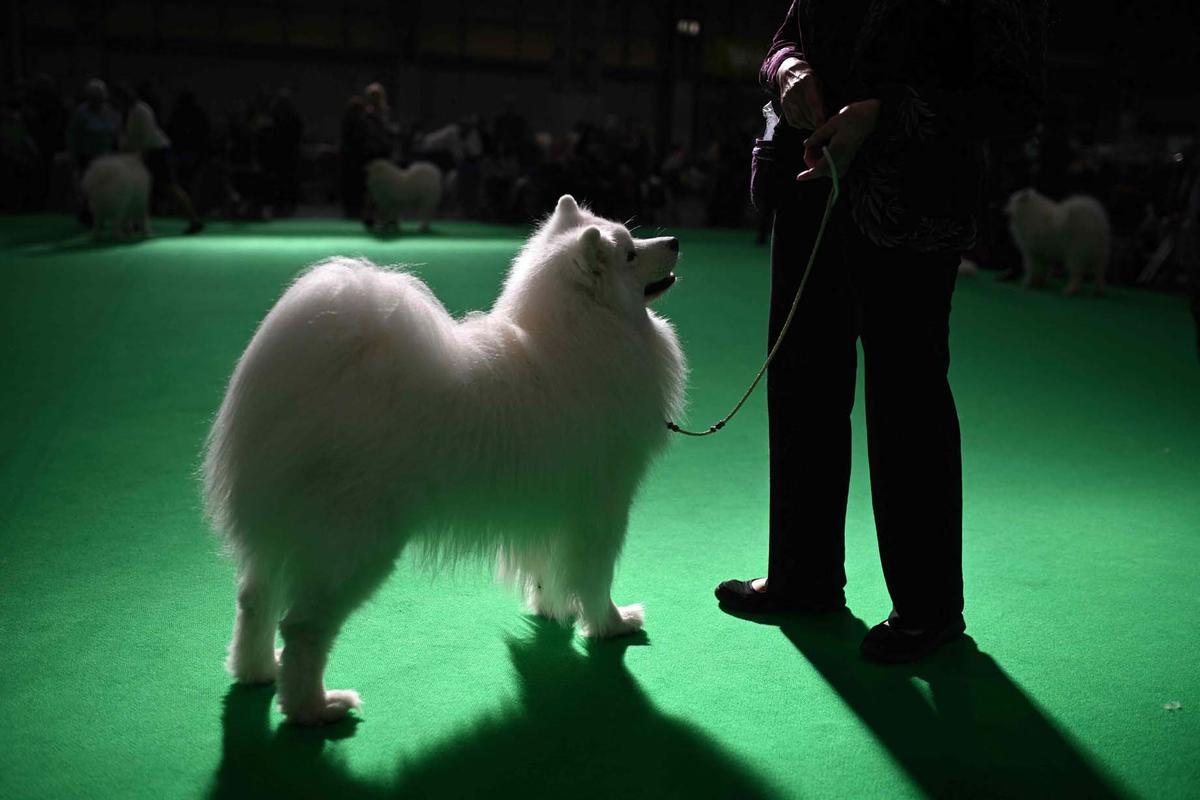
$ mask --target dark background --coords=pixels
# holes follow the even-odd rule
[[[359,216],[363,156],[347,157],[346,111],[372,81],[388,92],[392,159],[432,159],[455,177],[441,216],[524,223],[544,212],[563,189],[576,193],[610,216],[678,225],[767,226],[747,205],[748,149],[762,122],[757,67],[788,3],[729,0],[407,0],[265,0],[242,2],[7,0],[2,17],[5,181],[0,208],[9,211],[70,211],[80,203],[62,156],[61,124],[91,77],[132,87],[151,104],[174,143],[182,183],[206,217],[269,218],[294,214]],[[1096,195],[1107,207],[1115,230],[1112,281],[1179,286],[1186,271],[1168,257],[1152,277],[1145,270],[1186,215],[1197,172],[1194,155],[1200,111],[1200,4],[1187,0],[1051,0],[1047,73],[1049,94],[1043,127],[1027,140],[991,144],[985,236],[974,258],[985,267],[1010,268],[1016,255],[1006,240],[1003,204],[1010,192],[1030,184],[1056,199],[1077,191]],[[470,152],[453,155],[429,151],[426,137],[454,124]],[[196,135],[196,116],[175,115],[182,92],[193,93],[203,114],[203,133]]]
[[[754,78],[758,61],[788,4],[726,0],[390,0],[261,0],[257,2],[180,2],[169,0],[9,0],[4,20],[3,86],[10,90],[20,78],[43,72],[58,77],[67,92],[92,75],[153,80],[163,98],[189,87],[218,115],[246,102],[266,86],[290,85],[312,137],[333,139],[343,98],[375,79],[392,92],[392,104],[401,122],[453,120],[470,111],[492,117],[510,96],[535,127],[566,127],[579,118],[614,113],[650,122],[659,148],[673,140],[693,146],[729,115],[757,109],[759,95]],[[1049,114],[1115,136],[1121,110],[1137,111],[1147,131],[1194,132],[1200,100],[1200,4],[1184,0],[1052,2],[1048,76],[1052,94]],[[700,23],[695,36],[677,32],[680,19]]]

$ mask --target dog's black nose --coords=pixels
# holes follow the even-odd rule
[[[673,251],[679,251],[679,240],[675,237],[671,237],[667,243],[668,248]]]

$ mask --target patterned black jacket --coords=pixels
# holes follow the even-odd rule
[[[878,126],[855,159],[846,178],[846,198],[857,226],[875,243],[883,247],[933,251],[968,249],[974,242],[982,167],[982,142],[990,138],[1028,135],[1039,117],[1044,98],[1045,0],[833,0],[794,0],[760,69],[760,84],[778,101],[777,71],[789,55],[809,63],[824,85],[829,115],[851,101],[877,97],[881,102]],[[861,9],[861,22],[845,18],[855,8]],[[797,147],[803,135],[791,138]]]

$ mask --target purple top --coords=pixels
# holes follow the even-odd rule
[[[829,113],[856,99],[875,98],[881,101],[878,127],[860,151],[845,178],[851,214],[866,235],[881,246],[929,251],[966,249],[972,245],[982,168],[981,142],[990,138],[1027,135],[1038,119],[1044,96],[1045,0],[830,0],[793,0],[759,70],[760,85],[778,100],[777,71],[789,56],[808,62],[824,86]]]

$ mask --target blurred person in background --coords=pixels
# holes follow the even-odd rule
[[[154,188],[166,193],[190,221],[184,232],[186,236],[197,233],[205,227],[195,210],[188,194],[179,186],[175,172],[170,140],[158,125],[154,112],[150,105],[136,95],[127,87],[119,85],[114,90],[114,103],[125,119],[121,141],[121,150],[139,153],[152,177]]]
[[[106,84],[98,79],[92,79],[85,87],[83,101],[74,110],[69,118],[66,133],[66,145],[75,167],[77,179],[81,178],[92,161],[97,157],[117,150],[121,129],[121,115],[109,102],[109,94]],[[86,201],[81,198],[78,216],[80,222],[86,226],[91,224],[90,213]]]
[[[64,101],[53,80],[48,74],[37,74],[33,80],[23,115],[31,137],[37,148],[36,164],[32,189],[32,200],[36,209],[46,209],[56,154],[64,149],[68,117]]]
[[[354,95],[349,100],[342,117],[340,133],[340,191],[344,216],[353,219],[359,218],[363,213],[365,193],[365,168],[367,161],[367,138],[366,101],[360,96]]]
[[[194,93],[188,89],[179,93],[169,119],[166,131],[171,141],[180,185],[191,194],[196,174],[211,152],[212,132],[209,116],[199,104]]]
[[[375,158],[393,158],[398,132],[398,126],[393,120],[386,90],[379,82],[370,83],[364,90],[365,110],[365,140],[366,158],[368,162]]]
[[[503,109],[493,122],[493,135],[497,153],[501,155],[520,154],[529,136],[527,120],[516,109],[516,104],[512,95],[505,95]]]
[[[292,100],[290,90],[280,88],[270,106],[270,124],[264,132],[263,165],[272,194],[272,211],[274,217],[289,216],[294,214],[299,202],[299,172],[300,150],[304,126]]]
[[[386,89],[378,82],[374,82],[365,87],[363,94],[364,106],[361,122],[362,144],[362,168],[377,158],[393,160],[398,138],[398,126],[392,119]],[[370,204],[365,201],[365,184],[359,168],[358,186],[360,186],[358,204],[364,225],[369,229],[373,228],[374,220],[368,216]]]
[[[0,111],[0,210],[18,212],[35,210],[35,200],[33,193],[39,153],[22,112],[22,103],[18,96],[6,99]]]
[[[268,161],[269,131],[271,126],[270,93],[261,89],[238,109],[230,113],[228,120],[228,154],[233,190],[236,197],[235,214],[237,218],[249,220],[263,220],[266,216],[266,208],[272,201],[273,193],[264,164]]]
[[[1200,144],[1193,144],[1184,158],[1184,168],[1178,192],[1182,201],[1179,224],[1179,254],[1187,280],[1191,313],[1195,322],[1197,352],[1200,356]]]

